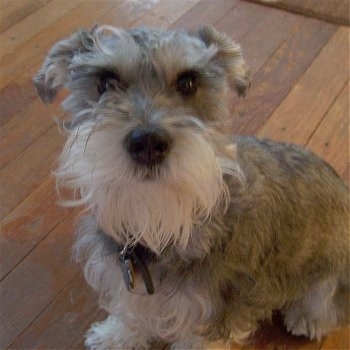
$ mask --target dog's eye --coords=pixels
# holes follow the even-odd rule
[[[177,81],[177,90],[184,96],[190,96],[194,94],[197,90],[198,86],[198,76],[197,72],[193,71],[188,71],[183,73],[182,73],[178,76]]]
[[[115,91],[118,89],[124,89],[125,87],[121,80],[117,74],[113,72],[103,72],[103,73],[99,75],[98,93],[101,95],[106,92],[109,91]]]

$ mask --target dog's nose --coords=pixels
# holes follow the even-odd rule
[[[162,162],[165,158],[169,152],[171,147],[171,139],[169,134],[164,129],[160,128],[136,128],[126,136],[125,141],[126,148],[132,159],[137,163],[149,166],[155,165]]]

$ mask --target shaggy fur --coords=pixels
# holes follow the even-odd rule
[[[82,30],[54,45],[34,81],[40,95],[45,102],[52,102],[59,88],[64,86],[72,92],[62,105],[72,116],[61,125],[68,137],[60,158],[56,174],[59,187],[74,189],[75,197],[64,202],[71,206],[85,205],[92,214],[80,219],[75,247],[76,259],[85,263],[84,271],[87,282],[100,293],[100,305],[111,314],[104,322],[93,325],[87,334],[86,345],[91,349],[148,349],[157,341],[172,343],[174,349],[209,347],[213,341],[248,341],[262,319],[270,319],[273,309],[283,311],[287,329],[294,334],[320,339],[335,328],[349,321],[349,189],[331,167],[311,152],[300,146],[241,136],[231,137],[225,134],[228,117],[227,91],[231,87],[243,96],[249,86],[249,74],[239,45],[210,27],[204,27],[194,33],[147,28],[128,30],[101,25],[89,31]],[[125,140],[133,131],[142,128],[159,128],[165,130],[171,141],[170,151],[161,162],[149,166],[135,162],[127,148]],[[148,296],[139,270],[135,268],[135,287],[130,291],[126,288],[118,261],[122,246],[140,251],[152,277],[155,293]]]

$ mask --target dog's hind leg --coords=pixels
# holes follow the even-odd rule
[[[316,284],[305,294],[300,298],[294,301],[285,311],[285,323],[288,331],[295,335],[300,335],[305,336],[313,340],[319,340],[338,326],[345,322],[349,315],[349,288],[343,284],[339,283],[335,278],[330,278]]]

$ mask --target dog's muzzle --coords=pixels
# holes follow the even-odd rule
[[[160,163],[164,161],[169,152],[171,148],[171,140],[170,136],[167,131],[162,128],[156,127],[148,127],[146,128],[137,128],[130,132],[125,138],[125,143],[126,149],[130,156],[136,163],[148,166],[153,166]]]

